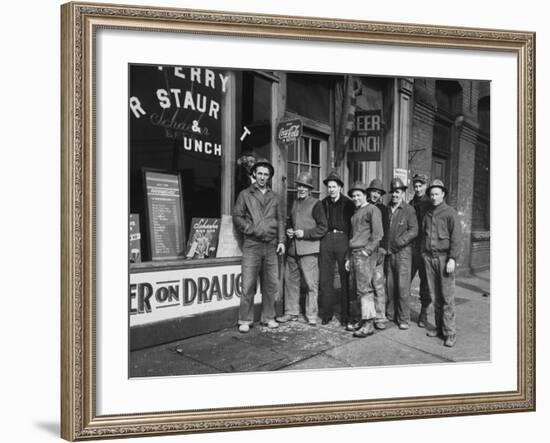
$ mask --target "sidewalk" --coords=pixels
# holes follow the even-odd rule
[[[419,328],[416,324],[420,304],[418,296],[418,280],[413,281],[411,304],[411,328],[405,331],[399,330],[395,324],[388,322],[388,328],[367,338],[353,338],[352,333],[344,330],[336,319],[327,325],[310,326],[304,322],[290,322],[272,330],[256,324],[248,334],[240,334],[236,327],[132,352],[130,356],[131,377],[159,376],[261,371],[398,365],[476,361],[486,361],[490,359],[490,314],[489,271],[456,280],[457,345],[452,348],[444,347],[442,339],[426,337],[426,329]],[[433,310],[429,318],[433,324]]]

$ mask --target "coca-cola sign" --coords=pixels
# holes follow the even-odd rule
[[[297,119],[279,123],[277,130],[277,138],[280,144],[288,144],[297,141],[302,134],[302,124],[301,120]]]

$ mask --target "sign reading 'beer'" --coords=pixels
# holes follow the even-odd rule
[[[297,141],[302,134],[302,124],[301,120],[297,119],[279,123],[277,130],[277,139],[280,144],[289,144]]]
[[[381,161],[382,131],[382,110],[370,110],[368,111],[356,111],[355,116],[354,129],[347,148],[348,161]]]

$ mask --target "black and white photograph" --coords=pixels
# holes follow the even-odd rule
[[[129,266],[128,317],[129,327],[128,374],[130,378],[414,365],[436,365],[491,361],[490,221],[491,217],[490,159],[491,81],[472,78],[395,77],[353,73],[252,70],[203,66],[137,64],[128,65],[129,171]]]

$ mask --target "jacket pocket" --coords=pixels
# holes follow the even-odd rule
[[[444,240],[448,240],[450,237],[449,233],[446,227],[442,223],[438,223],[437,229],[438,231],[438,235],[439,239]]]

